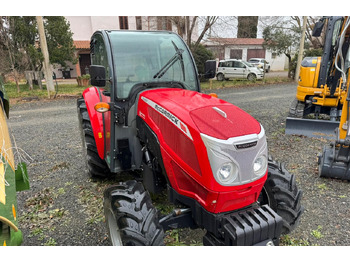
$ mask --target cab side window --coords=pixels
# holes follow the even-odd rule
[[[95,65],[101,65],[105,67],[106,71],[106,79],[110,79],[110,69],[108,61],[107,53],[105,45],[103,39],[101,35],[96,35],[93,39],[94,42],[92,56],[92,63]],[[106,80],[106,86],[103,88],[107,91],[110,92],[110,82]]]
[[[245,67],[244,64],[238,61],[234,61],[234,67],[239,68],[244,68]]]
[[[229,67],[234,67],[233,61],[228,61],[226,66]]]

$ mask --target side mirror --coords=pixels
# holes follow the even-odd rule
[[[324,20],[321,20],[317,22],[316,23],[313,29],[312,34],[313,37],[319,37],[321,34],[324,24]]]
[[[216,61],[214,60],[207,60],[205,63],[205,70],[204,77],[209,79],[210,78],[214,78],[216,74]]]
[[[106,84],[106,70],[104,66],[96,65],[91,65],[90,68],[91,85],[99,87],[104,87]]]

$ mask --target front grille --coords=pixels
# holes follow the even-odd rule
[[[253,166],[254,162],[258,155],[263,155],[267,156],[267,145],[265,133],[263,127],[261,127],[261,132],[257,136],[256,134],[245,136],[231,138],[227,140],[222,140],[214,138],[201,134],[202,139],[207,149],[208,156],[213,174],[215,174],[222,164],[228,161],[234,162],[239,167],[238,176],[234,182],[229,185],[231,186],[240,185],[249,183],[261,178],[254,173]]]

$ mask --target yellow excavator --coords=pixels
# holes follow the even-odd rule
[[[347,88],[343,85],[344,77],[338,69],[340,66],[340,58],[344,63],[349,45],[347,36],[342,37],[344,42],[340,43],[340,36],[345,28],[347,17],[336,16],[338,17],[324,17],[314,26],[313,36],[320,36],[326,23],[324,48],[322,57],[305,57],[301,64],[296,97],[291,104],[289,111],[289,116],[286,122],[286,134],[294,134],[317,137],[326,137],[335,138],[334,129],[339,126],[339,122],[342,114],[343,102],[346,98]],[[343,56],[339,57],[340,53]]]
[[[286,123],[286,134],[296,134],[308,136],[318,136],[334,138],[330,145],[324,147],[323,153],[319,155],[318,161],[319,167],[319,175],[322,177],[329,177],[350,180],[350,130],[349,125],[350,121],[349,106],[350,97],[349,86],[350,80],[349,76],[350,58],[349,43],[350,45],[350,17],[325,17],[316,23],[313,32],[313,36],[320,36],[324,25],[327,24],[324,48],[322,57],[307,57],[303,60],[300,71],[298,84],[296,98],[292,103]]]

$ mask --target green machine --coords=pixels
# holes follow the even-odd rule
[[[21,230],[18,228],[17,205],[17,196],[15,192],[29,189],[29,182],[25,163],[19,163],[16,169],[15,166],[15,161],[6,119],[9,115],[9,100],[4,89],[1,78],[0,79],[0,102],[1,106],[0,113],[0,152],[1,156],[0,163],[0,245],[5,246],[11,246],[20,245],[23,239]]]

